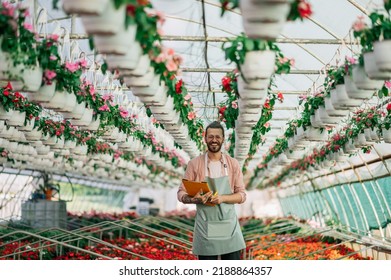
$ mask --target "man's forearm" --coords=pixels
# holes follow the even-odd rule
[[[235,194],[223,195],[223,202],[225,203],[232,204],[236,204],[241,202],[242,200],[242,196],[238,193],[233,193]]]
[[[201,204],[202,202],[201,198],[197,198],[191,197],[187,194],[183,196],[182,201],[185,204]]]

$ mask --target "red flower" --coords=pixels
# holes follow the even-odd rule
[[[181,94],[182,93],[182,89],[183,81],[182,79],[180,80],[178,80],[175,86],[175,90],[177,94]]]
[[[310,4],[304,0],[301,0],[299,4],[298,5],[298,10],[301,18],[305,18],[311,16],[312,14],[312,9]]]
[[[230,86],[231,81],[232,81],[230,77],[226,76],[222,78],[222,85],[225,91],[230,92],[232,91],[231,84]]]
[[[391,103],[387,104],[386,110],[389,112],[391,111]]]
[[[222,115],[224,115],[224,113],[227,108],[227,106],[224,106],[219,108],[219,113]]]
[[[277,97],[280,102],[282,102],[284,99],[284,97],[282,93],[280,92],[278,92]]]
[[[7,90],[12,90],[13,89],[11,84],[9,81],[4,89]]]

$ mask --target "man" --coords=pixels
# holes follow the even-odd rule
[[[179,201],[188,204],[196,204],[197,210],[194,229],[193,240],[193,254],[198,255],[199,260],[217,260],[219,255],[224,260],[239,260],[241,255],[241,250],[245,248],[245,244],[234,206],[237,203],[243,203],[246,199],[243,177],[240,166],[237,160],[221,152],[221,148],[224,141],[224,129],[219,122],[215,121],[207,126],[205,136],[205,141],[208,148],[207,152],[191,160],[188,164],[184,178],[193,181],[207,181],[211,191],[205,194],[198,192],[194,197],[190,197],[187,193],[185,188],[182,183],[178,190],[177,196]],[[216,206],[209,206],[204,204],[208,201]]]

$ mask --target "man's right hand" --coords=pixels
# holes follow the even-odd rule
[[[213,194],[211,190],[210,192],[203,194],[201,189],[194,197],[190,197],[189,195],[185,195],[183,198],[183,202],[189,204],[204,204],[211,198]]]

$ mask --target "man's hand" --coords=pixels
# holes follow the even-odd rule
[[[211,198],[213,194],[211,191],[207,193],[203,194],[201,189],[194,197],[190,197],[189,195],[185,195],[183,198],[183,202],[189,204],[193,203],[194,204],[204,204]]]
[[[220,195],[219,196],[217,190],[216,193],[210,198],[210,202],[214,204],[220,204],[224,202],[224,196]]]

